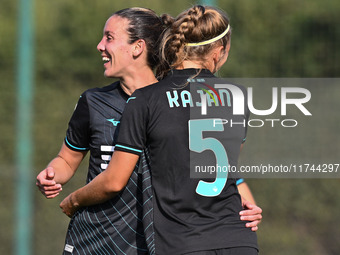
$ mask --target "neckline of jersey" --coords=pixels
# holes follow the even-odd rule
[[[171,73],[174,75],[181,75],[185,76],[190,75],[194,75],[199,74],[199,76],[205,76],[214,77],[214,75],[207,69],[201,69],[191,68],[187,68],[185,69],[175,69],[171,70]]]

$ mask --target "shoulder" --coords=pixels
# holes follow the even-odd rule
[[[178,88],[184,84],[185,82],[183,84],[182,79],[183,81],[187,80],[182,78],[184,77],[180,77],[180,80],[177,79],[179,78],[173,75],[169,75],[157,82],[148,86],[141,88],[135,91],[139,91],[142,94],[148,95],[149,96],[154,95],[158,95],[163,92],[169,90],[169,88]]]
[[[247,89],[246,88],[243,84],[242,86],[242,79],[232,78],[231,79],[225,78],[218,78],[220,79],[226,84],[233,85],[231,86],[236,87],[240,89],[245,92],[246,92]]]
[[[97,87],[89,89],[83,92],[81,96],[88,96],[99,93],[105,93],[119,89],[119,81],[118,81],[103,87]]]
[[[148,101],[150,100],[150,98],[158,97],[164,90],[164,86],[163,82],[159,82],[152,84],[142,88],[138,89],[132,94],[130,98],[137,98]]]
[[[97,104],[101,102],[105,104],[113,105],[113,106],[118,104],[121,109],[121,104],[125,102],[128,98],[129,97],[122,89],[120,85],[119,81],[117,81],[107,86],[94,88],[86,90],[81,96],[80,100],[82,100],[93,103]]]
[[[247,88],[239,83],[240,82],[235,82],[235,79],[220,78],[216,77],[211,79],[211,82],[216,90],[223,89],[221,90],[225,89],[229,90],[233,96],[239,96],[243,94],[243,95],[247,96]]]

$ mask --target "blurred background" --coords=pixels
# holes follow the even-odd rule
[[[67,125],[79,96],[85,89],[109,85],[112,81],[104,78],[101,58],[95,47],[101,38],[104,24],[110,14],[120,9],[136,6],[151,8],[159,14],[166,13],[176,15],[192,5],[195,1],[177,0],[129,0],[121,1],[103,0],[99,1],[85,0],[32,1],[32,10],[26,8],[22,13],[29,12],[32,18],[32,59],[28,62],[33,74],[30,92],[21,92],[26,76],[19,77],[22,41],[27,35],[21,35],[20,7],[25,2],[1,0],[0,17],[0,114],[1,118],[0,135],[0,195],[1,203],[0,254],[19,254],[53,255],[62,253],[66,231],[69,220],[59,209],[59,204],[65,196],[85,183],[87,168],[86,160],[71,181],[63,188],[63,192],[55,199],[48,200],[43,197],[35,186],[35,177],[59,151],[65,135]],[[233,31],[231,49],[228,61],[217,75],[232,78],[292,77],[297,78],[330,78],[339,77],[340,65],[340,2],[331,0],[215,0],[215,4],[229,14]],[[339,254],[340,225],[338,219],[340,212],[340,179],[317,179],[313,178],[299,179],[277,179],[246,179],[258,204],[263,210],[263,221],[258,232],[260,254],[319,255]],[[241,163],[250,165],[254,159],[271,162],[272,157],[279,158],[289,151],[292,159],[315,160],[322,159],[324,163],[339,163],[339,128],[339,86],[328,86],[318,88],[311,96],[326,95],[325,100],[316,101],[311,105],[314,114],[321,118],[326,115],[330,118],[322,125],[314,125],[310,121],[301,128],[298,133],[290,132],[285,134],[283,129],[262,129],[250,128]],[[20,143],[28,137],[19,137],[18,130],[27,126],[31,137],[26,147],[29,158],[23,163],[20,159]],[[20,253],[19,233],[20,226],[26,226],[29,231],[29,249]],[[25,94],[32,93],[32,109],[21,118],[17,118],[23,112],[19,106]],[[25,205],[28,212],[21,216],[17,209]],[[26,115],[30,115],[33,122],[23,121]],[[316,138],[316,143],[309,141],[311,137]],[[28,194],[26,201],[20,200]],[[287,136],[293,141],[287,143]],[[305,137],[303,133],[312,133]]]

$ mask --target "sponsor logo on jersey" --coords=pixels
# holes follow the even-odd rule
[[[114,125],[113,126],[117,127],[117,126],[120,122],[121,121],[117,121],[114,119],[108,119],[106,120],[110,122]]]

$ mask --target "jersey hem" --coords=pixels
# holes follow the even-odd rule
[[[224,249],[235,248],[248,247],[256,249],[259,253],[259,249],[258,246],[252,243],[244,243],[246,244],[242,244],[238,245],[232,244],[229,245],[227,244],[223,246],[209,247],[200,247],[198,248],[197,246],[187,247],[181,251],[174,251],[173,255],[174,254],[179,254],[184,255],[188,253],[204,251],[217,250]],[[166,254],[165,252],[164,254]]]

